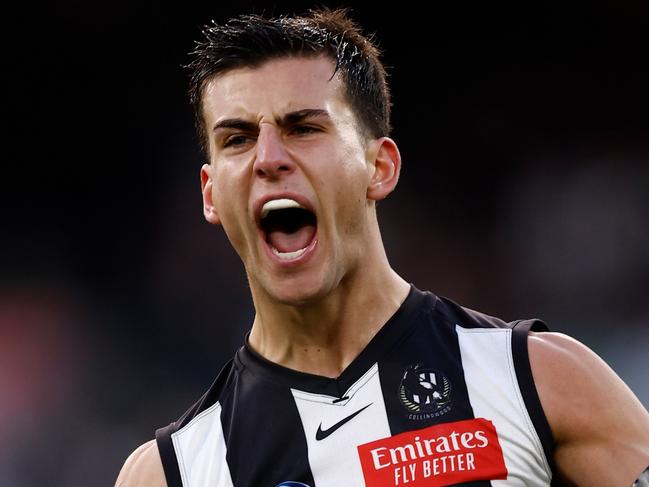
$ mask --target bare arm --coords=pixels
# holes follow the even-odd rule
[[[535,383],[555,440],[555,464],[561,478],[570,485],[580,486],[623,487],[629,486],[649,464],[649,414],[634,394],[606,363],[583,344],[565,335],[554,333],[530,334],[529,343],[529,355]]]
[[[117,479],[115,487],[167,487],[166,481],[157,445],[154,439],[138,447],[127,459]]]

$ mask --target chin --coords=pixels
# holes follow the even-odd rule
[[[332,286],[327,284],[326,279],[319,279],[312,275],[304,276],[288,277],[284,279],[273,279],[264,286],[266,292],[270,298],[285,305],[298,307],[307,306],[322,299],[332,290]]]

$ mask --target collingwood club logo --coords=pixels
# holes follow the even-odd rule
[[[399,388],[399,398],[402,404],[408,412],[408,419],[421,420],[440,416],[451,410],[451,384],[449,380],[443,373],[426,367],[420,363],[408,367],[403,374]]]

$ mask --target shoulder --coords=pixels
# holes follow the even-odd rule
[[[635,395],[608,365],[596,353],[580,342],[566,335],[558,333],[530,333],[528,341],[529,359],[538,394],[553,434],[555,443],[555,462],[562,477],[577,484],[588,484],[587,479],[592,478],[596,485],[629,485],[649,462],[649,415]]]
[[[575,339],[561,333],[530,333],[528,344],[530,362],[536,387],[554,435],[555,442],[567,441],[579,432],[595,430],[600,426],[592,420],[615,420],[621,423],[620,417],[632,413],[636,413],[645,420],[649,419],[645,410],[633,393],[604,360],[584,344]],[[612,434],[602,430],[599,434]]]
[[[568,396],[575,396],[577,391],[586,392],[591,392],[611,380],[614,374],[607,364],[585,345],[571,337],[560,333],[537,333],[531,332],[528,339],[529,358],[537,388],[549,406],[553,406],[552,401],[561,399],[566,400],[573,400],[566,396],[567,391],[572,393]],[[575,381],[577,377],[588,380]]]
[[[115,487],[167,487],[164,473],[158,448],[155,440],[151,440],[137,448],[126,460],[117,479]]]
[[[570,434],[573,427],[586,427],[592,423],[590,416],[594,414],[615,413],[619,408],[637,400],[631,391],[610,367],[598,355],[585,345],[572,337],[559,333],[533,333],[529,334],[528,345],[530,363],[537,389],[555,436],[555,441],[561,441],[564,434]]]

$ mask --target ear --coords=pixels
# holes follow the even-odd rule
[[[373,168],[370,166],[372,172],[371,177],[367,191],[367,198],[376,201],[386,198],[395,188],[399,178],[401,166],[401,157],[396,143],[388,137],[383,137],[372,141],[371,146],[370,163],[373,163]]]
[[[201,186],[203,205],[203,211],[205,219],[209,222],[216,225],[221,224],[221,222],[216,209],[213,203],[213,191],[212,166],[209,164],[204,164],[201,168],[200,176],[201,178]]]

